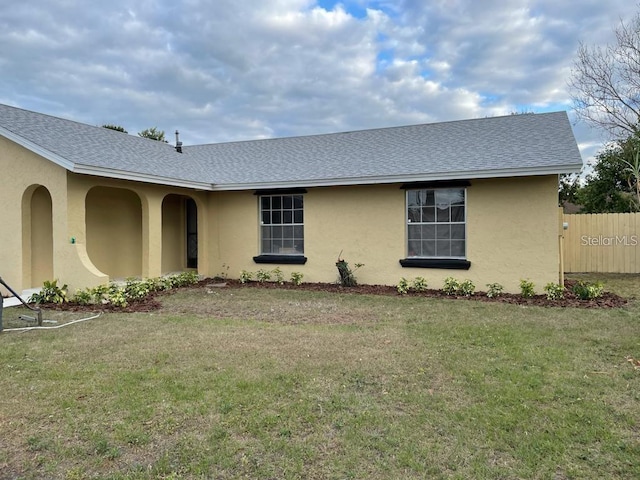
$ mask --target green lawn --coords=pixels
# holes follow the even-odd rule
[[[201,288],[162,297],[164,308],[154,313],[110,314],[52,331],[8,332],[0,335],[0,478],[135,479],[178,478],[325,479],[410,479],[414,478],[505,479],[640,479],[640,374],[626,358],[640,358],[640,302],[633,300],[627,308],[613,310],[526,307],[461,300],[327,294],[292,290]],[[605,276],[609,289],[630,296],[640,289],[639,276]]]

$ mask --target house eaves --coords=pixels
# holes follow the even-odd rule
[[[533,176],[556,175],[575,172],[581,168],[582,164],[568,164],[559,166],[540,168],[533,167],[529,168],[492,170],[460,171],[443,174],[429,175],[420,174],[412,175],[393,175],[364,177],[314,179],[297,181],[261,182],[229,184],[213,184],[211,191],[229,191],[279,189],[344,186],[426,182],[431,181],[453,180],[466,179],[464,180],[502,178],[509,178]]]
[[[108,178],[117,179],[162,185],[210,191],[214,189],[212,183],[188,181],[179,179],[163,177],[128,171],[81,165],[74,165],[73,169],[67,169],[73,173],[97,176]]]

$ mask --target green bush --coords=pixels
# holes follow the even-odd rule
[[[409,289],[409,282],[406,278],[402,277],[396,286],[396,289],[399,294],[404,295],[408,293]]]
[[[448,277],[444,280],[444,284],[442,290],[448,295],[454,295],[458,294],[460,288],[460,284],[458,280],[452,277]]]
[[[600,282],[593,283],[582,281],[580,281],[573,287],[573,291],[576,296],[582,300],[587,300],[594,299],[599,297],[603,295],[604,289],[604,285]]]
[[[486,285],[488,289],[486,295],[490,298],[496,298],[503,294],[504,287],[499,283],[489,283],[491,284],[486,284]]]
[[[302,280],[304,276],[302,273],[298,272],[292,272],[290,278],[291,281],[293,285],[298,286],[302,283]]]
[[[256,277],[258,281],[258,282],[263,283],[269,281],[271,278],[271,272],[267,270],[261,269],[256,272]]]
[[[284,283],[284,275],[282,271],[279,267],[277,267],[271,272],[276,281],[279,285],[283,285]]]
[[[460,283],[458,287],[458,292],[463,295],[467,296],[471,296],[474,294],[475,290],[475,286],[472,281],[467,279]]]
[[[544,290],[546,294],[546,298],[550,300],[558,300],[564,298],[564,294],[565,288],[561,284],[551,282],[545,285]]]
[[[67,291],[68,287],[65,283],[61,288],[57,285],[58,279],[51,281],[44,281],[43,286],[40,292],[31,295],[28,301],[31,303],[52,303],[59,304],[68,302]]]
[[[411,287],[414,290],[418,292],[422,292],[426,290],[427,290],[428,285],[426,279],[422,277],[418,276],[413,281]]]
[[[357,282],[354,273],[356,270],[364,266],[364,264],[358,263],[354,264],[354,269],[352,270],[347,262],[343,259],[339,257],[336,263],[337,268],[339,273],[339,281],[342,286],[347,287],[356,286]]]
[[[240,273],[240,277],[239,279],[242,284],[244,284],[252,280],[253,276],[253,273],[249,271],[243,270]]]
[[[520,286],[521,294],[523,298],[530,298],[534,296],[535,295],[534,286],[533,282],[523,279],[520,282]]]

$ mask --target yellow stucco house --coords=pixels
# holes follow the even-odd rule
[[[193,268],[206,277],[224,273],[237,278],[241,270],[254,271],[279,267],[286,275],[299,271],[307,282],[336,282],[335,263],[340,252],[347,261],[366,264],[358,273],[359,283],[395,285],[401,278],[425,277],[435,289],[449,276],[472,280],[480,290],[488,283],[499,282],[509,291],[519,291],[519,280],[526,277],[539,286],[558,280],[559,263],[557,189],[559,174],[580,170],[582,162],[566,113],[529,114],[311,136],[191,146],[172,145],[0,104],[0,199],[3,207],[0,234],[0,276],[16,290],[41,286],[44,280],[59,279],[73,290],[127,277],[152,277]]]

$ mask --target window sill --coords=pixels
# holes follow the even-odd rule
[[[299,264],[301,265],[306,263],[307,257],[300,255],[279,255],[276,254],[272,255],[264,255],[254,256],[253,259],[254,262],[260,264]]]
[[[471,265],[471,261],[460,259],[440,259],[418,258],[406,258],[399,261],[402,267],[409,268],[423,268],[446,269],[451,269],[468,270]]]

